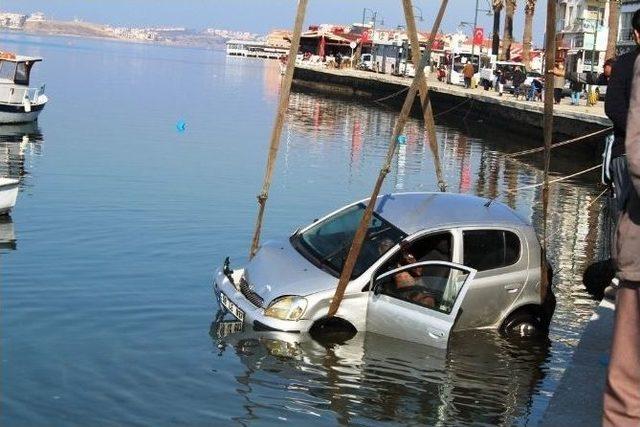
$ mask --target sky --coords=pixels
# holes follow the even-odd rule
[[[195,29],[214,28],[247,31],[263,34],[274,28],[292,28],[297,2],[293,0],[72,0],[0,0],[0,10],[26,13],[40,11],[52,19],[69,20],[76,18],[86,21],[121,26],[177,26]],[[362,21],[363,8],[377,11],[378,17],[384,18],[384,27],[393,28],[404,22],[401,0],[310,0],[305,25],[325,23],[348,24]],[[450,0],[442,27],[445,32],[455,32],[461,21],[473,22],[475,0]],[[419,30],[428,32],[439,8],[440,0],[414,0],[413,4],[421,11],[424,21],[419,21],[420,11],[415,11]],[[546,1],[539,0],[534,20],[534,44],[539,47],[543,41]],[[524,14],[522,0],[518,4],[514,26],[514,39],[522,40]],[[478,26],[484,27],[486,36],[491,33],[493,17],[481,11],[478,15]],[[479,9],[490,9],[488,0],[479,0]],[[462,29],[471,35],[471,28]],[[367,17],[372,13],[367,10]]]

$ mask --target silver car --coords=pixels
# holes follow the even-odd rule
[[[335,325],[361,331],[366,331],[445,348],[451,331],[479,328],[499,329],[503,332],[542,332],[547,329],[556,304],[549,280],[542,281],[542,252],[534,228],[505,204],[473,196],[447,193],[399,193],[379,196],[364,244],[339,309],[334,317],[328,319],[327,312],[352,240],[365,208],[366,199],[346,206],[298,230],[286,240],[266,242],[244,269],[230,269],[228,258],[214,277],[214,290],[221,307],[246,325],[251,324],[255,329],[292,332],[312,332]]]

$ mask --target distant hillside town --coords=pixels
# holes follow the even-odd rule
[[[50,19],[41,12],[36,12],[29,15],[25,14],[6,12],[0,11],[0,30],[10,30],[31,33],[105,38],[138,42],[152,42],[199,47],[222,47],[227,40],[232,39],[246,41],[260,41],[264,39],[257,34],[244,31],[236,31],[224,29],[208,28],[201,30],[193,30],[182,27],[117,27],[108,25],[85,22],[77,19],[72,21],[61,21]]]
[[[277,58],[288,53],[290,34],[289,30],[274,30],[263,36],[249,32],[210,28],[195,30],[182,27],[155,27],[151,28],[117,27],[80,21],[59,21],[50,19],[39,11],[29,15],[0,11],[0,29],[41,34],[95,37],[137,42],[149,42],[181,46],[220,48],[226,45],[227,53],[231,55]],[[631,16],[640,6],[640,0],[558,0],[556,38],[559,61],[563,61],[568,71],[580,73],[601,73],[606,60],[632,48],[634,43],[631,37]],[[542,51],[533,46],[532,27],[533,17],[536,12],[535,1],[528,1],[524,4],[513,0],[497,0],[491,2],[490,9],[475,9],[475,17],[479,11],[493,16],[493,28],[484,28],[477,25],[477,19],[473,22],[461,21],[454,32],[436,34],[433,49],[435,61],[452,56],[464,62],[467,58],[477,65],[484,57],[490,60],[523,62],[527,69],[540,70],[542,66]],[[321,58],[324,63],[327,56],[357,57],[392,58],[374,66],[385,68],[393,65],[396,73],[399,64],[407,60],[410,49],[407,33],[403,26],[385,28],[379,12],[364,8],[361,23],[311,25],[302,36],[299,54]],[[517,13],[525,13],[525,24],[520,43],[512,25],[507,25]],[[430,36],[428,32],[419,32],[420,49],[425,48]],[[421,14],[417,18],[424,21]]]

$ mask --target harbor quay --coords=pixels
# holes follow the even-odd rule
[[[524,136],[539,137],[543,126],[544,106],[542,102],[517,99],[511,94],[505,92],[501,97],[496,91],[480,88],[466,89],[460,86],[439,82],[433,75],[428,77],[429,93],[435,117],[451,115],[494,123],[502,128]],[[317,92],[336,97],[357,98],[368,101],[378,101],[399,110],[412,80],[410,78],[347,68],[343,69],[335,69],[315,66],[297,65],[294,74],[293,86],[295,90]],[[567,98],[554,107],[554,136],[559,140],[578,137],[610,127],[611,123],[604,113],[604,102],[600,101],[594,106],[571,106]],[[602,134],[577,145],[582,150],[597,152],[601,144]],[[419,114],[419,99],[415,100],[414,113]]]

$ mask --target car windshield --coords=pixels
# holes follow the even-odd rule
[[[326,270],[336,277],[340,275],[354,236],[362,218],[365,208],[364,204],[360,203],[343,210],[315,225],[303,232],[292,236],[291,242],[298,251],[313,263]],[[363,246],[354,268],[351,279],[358,277],[386,252],[404,238],[406,234],[378,215],[374,213],[368,228]]]

